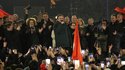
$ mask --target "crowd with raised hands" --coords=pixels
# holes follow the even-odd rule
[[[0,65],[0,70],[124,70],[125,60],[125,22],[123,18],[123,14],[117,13],[119,14],[113,14],[111,15],[111,19],[109,21],[104,18],[104,19],[95,22],[93,17],[89,18],[88,19],[86,23],[85,23],[83,19],[79,18],[75,15],[69,16],[65,16],[61,14],[59,14],[54,18],[50,18],[47,12],[40,13],[37,17],[37,15],[30,17],[29,16],[28,11],[29,10],[25,9],[25,15],[24,19],[18,18],[20,17],[16,14],[15,14],[1,18],[0,19],[0,60],[1,58]],[[80,40],[81,48],[81,52],[83,59],[82,65],[76,66],[75,67],[75,63],[72,59],[73,44],[74,32],[76,25],[76,21],[78,21]]]

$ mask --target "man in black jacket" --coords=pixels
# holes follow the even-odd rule
[[[40,42],[42,45],[47,47],[52,46],[52,40],[51,35],[53,24],[53,23],[49,18],[48,13],[44,12],[46,13],[43,13],[42,17],[44,18],[41,20],[42,21],[38,23],[39,35]]]
[[[108,48],[110,48],[111,45],[112,49],[109,50],[109,52],[116,54],[120,53],[119,52],[119,49],[118,48],[119,42],[117,38],[118,38],[117,25],[118,21],[117,23],[117,19],[115,15],[111,15],[111,21],[107,29],[108,31],[107,30],[108,36],[108,44],[106,45],[110,46]]]
[[[71,44],[70,37],[71,39],[70,32],[70,31],[68,27],[64,21],[64,16],[60,14],[59,16],[58,14],[57,21],[54,26],[55,37],[56,43],[56,47],[60,47],[67,48],[65,49],[71,48]]]
[[[94,19],[93,18],[89,18],[88,21],[88,27],[87,25],[85,33],[86,35],[86,39],[88,44],[88,48],[91,53],[96,53],[96,50],[94,46],[95,40],[96,40],[95,35],[95,30],[96,28],[94,24]]]
[[[124,49],[125,43],[125,39],[124,41],[125,37],[125,21],[123,19],[123,14],[119,14],[121,13],[117,14],[117,21],[118,19],[117,29],[119,37],[120,45],[119,43],[119,48],[120,48]]]

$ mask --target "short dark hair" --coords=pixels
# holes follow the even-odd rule
[[[116,16],[116,14],[111,14],[111,16]]]
[[[121,13],[116,14],[118,15],[122,15],[123,17],[123,14]]]
[[[58,14],[57,17],[58,20],[58,17],[63,16],[65,15],[62,14]]]
[[[48,14],[47,15],[49,14],[47,12],[43,12],[42,15]]]
[[[104,18],[100,21],[106,21],[107,23],[107,19]]]

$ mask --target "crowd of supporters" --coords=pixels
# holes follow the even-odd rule
[[[25,9],[25,17],[23,20],[19,18],[20,17],[16,14],[11,15],[6,17],[0,18],[0,66],[0,70],[74,70],[123,70],[125,69],[124,64],[125,66],[125,22],[123,18],[123,15],[119,13],[117,14],[112,14],[111,17],[110,22],[105,19],[103,19],[98,22],[94,22],[94,18],[88,18],[86,25],[84,21],[82,18],[78,18],[76,15],[72,15],[70,20],[70,16],[65,16],[61,14],[57,15],[57,17],[53,19],[49,18],[49,16],[47,12],[42,13],[37,16],[29,17],[28,14],[28,10]],[[78,21],[79,25],[79,29],[81,48],[81,53],[83,57],[83,62],[78,69],[75,68],[74,62],[71,57],[72,56],[73,44],[74,33],[76,21]]]

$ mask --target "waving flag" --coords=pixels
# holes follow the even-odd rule
[[[119,13],[125,14],[125,8],[121,9],[123,8],[116,7],[114,10]]]
[[[11,15],[9,14],[3,10],[1,8],[0,11],[0,18],[2,18],[6,16],[7,16]]]
[[[125,7],[124,6],[123,11],[125,11]]]
[[[75,60],[79,60],[81,64],[83,61],[82,54],[81,53],[81,49],[80,40],[78,26],[78,22],[77,20],[76,25],[74,33],[74,41],[73,46],[72,59]]]
[[[123,9],[118,7],[117,6],[114,10],[119,13],[124,14],[124,17],[123,17],[125,20],[125,6]]]

